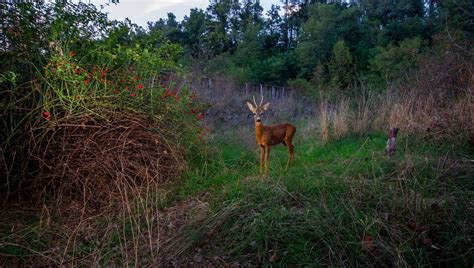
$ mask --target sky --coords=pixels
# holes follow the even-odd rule
[[[205,10],[209,3],[209,0],[120,0],[118,5],[113,4],[105,5],[110,1],[106,0],[82,0],[82,2],[91,3],[99,7],[103,4],[105,12],[109,13],[109,18],[113,19],[122,20],[129,18],[132,22],[144,27],[146,27],[148,21],[156,21],[160,18],[166,18],[168,12],[172,12],[177,18],[177,20],[181,21],[185,15],[189,15],[191,8],[200,8]],[[264,10],[263,14],[270,9],[271,4],[279,5],[281,6],[280,0],[261,0],[260,3]]]

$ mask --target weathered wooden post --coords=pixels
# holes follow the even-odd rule
[[[394,152],[395,152],[396,140],[397,135],[399,130],[398,128],[390,128],[388,131],[388,137],[387,141],[386,148],[387,157],[392,157]]]

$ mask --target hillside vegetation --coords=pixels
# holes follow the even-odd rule
[[[1,3],[0,78],[0,192],[0,266],[235,266],[378,266],[445,266],[466,267],[473,264],[474,188],[474,86],[472,3],[468,1],[333,2],[300,0],[273,6],[264,17],[259,1],[211,1],[206,11],[194,9],[179,23],[172,13],[144,28],[127,21],[112,21],[92,4],[66,2]],[[264,98],[272,103],[263,118],[265,124],[291,122],[297,129],[294,140],[296,160],[286,172],[287,150],[282,146],[271,147],[269,175],[258,175],[258,154],[252,117],[245,104],[253,95],[240,90],[246,82],[285,86],[292,93],[278,99]],[[400,128],[395,154],[390,159],[385,152],[388,127]],[[192,85],[187,78],[205,76],[220,78],[219,88],[209,92],[209,86]]]

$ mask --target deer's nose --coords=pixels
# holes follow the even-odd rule
[[[262,119],[258,118],[257,117],[256,122],[261,122],[261,120]]]

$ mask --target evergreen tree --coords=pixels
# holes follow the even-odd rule
[[[328,67],[332,86],[339,89],[347,89],[352,85],[354,78],[355,71],[352,56],[345,42],[341,40],[335,43],[333,47],[333,55]]]
[[[191,9],[189,17],[185,16],[182,24],[185,37],[185,47],[190,54],[194,57],[198,58],[202,56],[204,52],[204,46],[203,48],[204,40],[204,35],[206,32],[206,16],[203,10],[195,8],[196,9]]]

